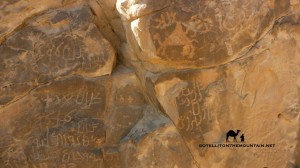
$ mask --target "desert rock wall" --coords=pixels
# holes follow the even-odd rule
[[[7,168],[193,168],[279,167],[294,168],[300,167],[300,124],[299,120],[300,92],[300,0],[210,0],[54,0],[50,1],[24,0],[1,0],[0,5],[0,167]],[[272,144],[272,147],[219,148],[199,147],[199,144]]]

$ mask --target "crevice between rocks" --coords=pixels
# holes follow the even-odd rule
[[[98,1],[95,1],[99,6],[102,9],[98,12],[101,12],[101,16],[98,16],[96,11],[92,8],[90,3],[88,3],[88,7],[95,18],[94,20],[94,24],[95,24],[98,30],[105,38],[105,39],[109,41],[112,46],[113,44],[113,46],[117,53],[118,53],[119,47],[120,47],[120,43],[121,39],[118,36],[113,28],[113,27],[110,22],[110,20],[106,14],[105,13],[102,6],[101,5]],[[106,23],[102,25],[98,25],[101,24],[97,22],[98,20],[96,19],[99,19],[99,22],[102,22]],[[108,31],[110,31],[108,35],[106,31],[105,33],[105,29]],[[114,37],[110,37],[111,34]],[[100,17],[103,16],[102,18],[97,18]],[[100,19],[104,19],[105,20],[100,20]],[[107,28],[109,29],[106,29]]]

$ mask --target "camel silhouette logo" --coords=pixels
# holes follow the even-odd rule
[[[237,142],[237,139],[236,138],[240,132],[240,130],[237,130],[236,132],[232,130],[229,130],[226,135],[226,142],[229,142],[229,137],[233,137],[234,138],[233,141],[236,142]],[[239,142],[244,142],[245,138],[243,133],[240,137],[241,141]]]

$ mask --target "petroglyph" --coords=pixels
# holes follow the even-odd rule
[[[0,105],[11,101],[20,95],[25,94],[33,88],[41,84],[49,83],[57,78],[68,75],[75,74],[92,77],[105,75],[111,73],[115,59],[115,52],[109,43],[104,39],[99,31],[91,21],[91,14],[87,8],[83,7],[72,11],[66,10],[50,11],[37,18],[37,21],[30,20],[24,28],[14,33],[0,48],[1,53],[3,53],[0,63]],[[64,23],[61,25],[54,25],[59,23]],[[48,24],[39,24],[40,22],[46,23]]]
[[[203,131],[201,130],[203,126],[204,125],[208,125],[212,119],[212,115],[210,113],[209,108],[205,102],[207,92],[204,87],[203,89],[197,82],[193,82],[191,85],[181,90],[177,98],[176,99],[179,116],[178,127],[181,130],[186,131],[192,134],[195,133]]]
[[[170,5],[158,12],[143,16],[138,20],[143,20],[135,27],[131,31],[146,29],[148,30],[143,34],[135,33],[136,38],[145,41],[139,42],[140,48],[146,52],[151,52],[143,55],[156,55],[160,60],[160,65],[165,61],[169,62],[168,66],[175,67],[180,63],[180,68],[201,67],[214,66],[222,64],[237,57],[237,55],[248,47],[254,44],[268,28],[272,25],[274,14],[269,3],[265,1],[229,1],[225,0],[203,1],[196,2],[190,1],[177,0],[171,2]],[[127,6],[122,6],[122,11],[130,12],[131,8],[130,3],[126,2]],[[146,59],[151,62],[152,57],[144,57],[140,59]],[[148,41],[152,41],[154,46],[153,50],[149,50],[152,46]],[[139,2],[136,2],[131,5],[143,5]],[[259,12],[253,13],[254,9]]]

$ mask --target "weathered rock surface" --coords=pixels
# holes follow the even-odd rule
[[[51,10],[40,16],[27,22],[25,27],[11,35],[4,44],[0,46],[1,57],[0,64],[1,75],[0,82],[0,105],[3,105],[26,93],[30,90],[39,85],[53,81],[54,79],[74,74],[91,77],[95,77],[110,74],[115,63],[115,51],[109,42],[101,35],[96,26],[92,23],[93,17],[91,13],[86,6],[67,9]]]
[[[139,129],[150,125],[150,129],[145,133],[147,133],[163,126],[165,120],[171,122],[166,117],[152,128],[153,122],[157,119],[149,120],[152,117],[147,117],[147,122],[144,124],[142,119],[144,115],[148,116],[150,112],[143,109],[155,109],[147,104],[143,98],[141,90],[136,87],[138,81],[133,72],[125,68],[121,68],[118,73],[110,77],[90,78],[78,77],[69,77],[38,88],[17,102],[7,106],[1,110],[1,137],[0,141],[1,147],[1,154],[0,167],[47,167],[51,168],[62,167],[120,167],[121,163],[120,154],[118,147],[120,140],[127,135],[134,126],[141,120],[139,125],[135,127]],[[155,117],[160,114],[156,111],[150,111]]]
[[[184,142],[177,130],[171,122],[165,117],[159,115],[153,112],[153,110],[148,108],[144,117],[131,131],[122,141],[120,149],[121,151],[122,165],[127,168],[154,167],[163,167],[167,168],[182,167],[189,167],[194,168],[198,164],[193,161],[193,157],[189,153],[189,151]],[[185,153],[189,155],[187,155],[181,155]]]
[[[22,99],[15,104],[10,105],[2,110],[1,125],[1,144],[2,148],[1,153],[2,158],[0,163],[1,167],[84,167],[87,163],[92,167],[103,164],[103,154],[100,148],[105,142],[105,134],[104,117],[105,103],[109,88],[109,84],[104,80],[87,80],[80,78],[71,78],[56,82],[51,85],[39,88]]]
[[[12,32],[19,28],[21,28],[25,21],[47,10],[64,6],[76,6],[82,4],[83,4],[84,0],[54,0],[50,1],[44,0],[39,1],[31,0],[2,0],[0,3],[0,42],[1,42],[7,38]]]
[[[299,89],[300,85],[300,0],[231,0],[194,1],[188,0],[57,0],[50,1],[17,0],[1,0],[0,5],[0,168],[159,168],[207,168],[300,167]],[[202,148],[199,144],[276,144],[271,148]],[[233,143],[232,136],[226,143],[226,134],[229,130],[241,130],[236,136],[237,142]],[[243,133],[245,142],[240,141]]]
[[[139,59],[154,64],[158,63],[165,66],[178,69],[194,67],[200,68],[219,65],[227,62],[237,57],[239,53],[253,45],[272,25],[275,19],[274,12],[268,1],[217,1],[190,1],[178,0],[173,2],[169,1],[121,1],[118,9],[121,11],[128,20],[128,34],[136,41],[136,45],[140,48]]]
[[[299,143],[299,90],[300,72],[298,68],[300,64],[299,41],[299,27],[291,26],[299,21],[292,21],[295,23],[284,23],[293,19],[288,18],[281,21],[280,26],[275,26],[272,32],[256,45],[257,48],[252,50],[247,57],[237,60],[232,63],[206,70],[190,71],[179,71],[175,73],[166,73],[152,78],[154,87],[158,100],[162,105],[170,118],[172,119],[179,131],[186,141],[197,161],[205,167],[234,167],[237,163],[241,167],[284,167],[293,162],[294,156],[298,157]],[[267,143],[276,144],[276,148],[271,150],[219,149],[199,150],[198,143],[223,143],[226,131],[233,128],[241,129],[243,134],[247,135],[247,141],[254,143]]]

